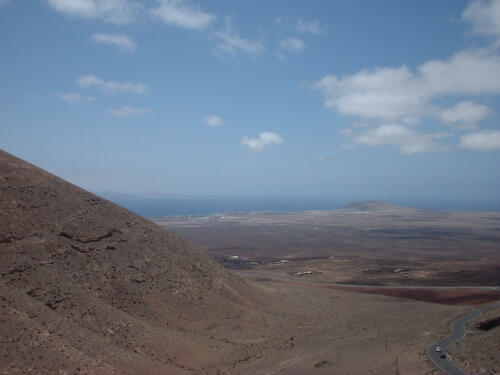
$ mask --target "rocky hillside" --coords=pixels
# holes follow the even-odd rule
[[[255,297],[248,285],[223,270],[202,252],[153,223],[0,150],[0,374],[69,374],[78,373],[101,374],[115,373],[138,374],[217,373],[246,356],[240,345],[235,353],[235,342],[246,340],[247,333],[258,335],[265,320],[255,308]],[[230,325],[232,342],[227,339]]]

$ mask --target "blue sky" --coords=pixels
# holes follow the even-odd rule
[[[160,196],[237,197],[314,197],[392,200],[485,200],[500,208],[500,0],[492,1],[316,1],[274,0],[270,1],[104,0],[42,0],[30,1],[0,0],[0,147],[91,191]]]

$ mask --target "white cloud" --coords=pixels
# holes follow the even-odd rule
[[[58,95],[61,99],[69,103],[73,104],[83,102],[91,102],[96,101],[96,98],[89,96],[82,96],[81,94],[77,93],[62,93]]]
[[[142,94],[149,90],[147,86],[141,83],[120,82],[110,81],[104,81],[98,77],[91,75],[87,76],[78,77],[77,82],[80,87],[85,88],[96,87],[101,90],[110,93],[124,92],[128,92],[138,94]]]
[[[193,5],[187,0],[152,0],[148,1],[126,0],[47,0],[48,4],[54,9],[67,15],[83,18],[96,19],[100,19],[109,22],[120,24],[133,22],[141,15],[148,12],[162,21],[166,24],[191,29],[205,29],[216,20],[217,16],[203,11],[198,7]]]
[[[277,57],[281,60],[286,60],[286,53],[298,53],[305,49],[306,43],[301,39],[294,37],[287,37],[278,41],[278,46]]]
[[[421,119],[417,116],[407,115],[409,116],[405,116],[402,118],[402,122],[407,125],[415,125],[420,123],[421,121]]]
[[[125,52],[132,52],[137,48],[133,40],[126,36],[121,34],[108,34],[96,33],[91,36],[91,40],[96,43],[100,44],[104,44],[116,46],[121,50]]]
[[[430,132],[426,134],[414,130],[414,126],[429,118],[462,130],[478,129],[480,122],[491,113],[491,109],[479,102],[487,95],[500,95],[500,43],[500,0],[471,0],[463,13],[463,19],[471,23],[474,33],[497,37],[497,42],[484,48],[472,48],[461,50],[446,59],[430,60],[412,69],[404,65],[397,67],[378,67],[362,70],[352,75],[338,76],[331,74],[314,83],[314,87],[323,93],[325,107],[335,110],[339,115],[352,116],[363,123],[368,122],[379,126],[361,133],[354,132],[355,128],[340,130],[341,134],[351,137],[351,142],[347,147],[355,145],[390,145],[398,147],[402,152],[408,154],[420,152],[446,150],[436,140],[453,134]],[[497,132],[477,132],[462,136],[459,147],[475,149],[489,149],[496,148]],[[442,103],[450,103],[448,108],[442,108]],[[485,136],[491,136],[490,143],[486,142]]]
[[[217,17],[212,14],[204,12],[198,7],[193,6],[183,0],[156,0],[158,6],[150,11],[151,13],[160,18],[164,23],[190,29],[197,29],[199,30],[207,28]]]
[[[413,74],[403,65],[399,68],[377,68],[370,71],[364,70],[354,75],[338,78],[333,75],[328,75],[314,85],[325,94],[325,107],[336,109],[340,114],[370,118],[395,119],[409,114],[420,113],[425,106],[425,98],[415,92]]]
[[[126,0],[48,0],[48,4],[54,9],[67,15],[83,18],[97,19],[101,19],[107,22],[118,23],[118,24],[131,22],[135,20],[137,14],[141,7],[136,1]]]
[[[487,35],[500,36],[500,0],[473,0],[469,4],[462,14],[463,19],[471,23],[473,28],[473,32],[477,34],[483,34]]]
[[[245,136],[242,141],[242,145],[246,147],[252,151],[262,151],[266,147],[272,145],[278,145],[283,143],[282,138],[278,134],[271,132],[261,132],[258,138],[249,138]]]
[[[360,117],[366,119],[396,120],[409,119],[413,122],[418,122],[421,116],[431,115],[438,116],[440,112],[432,103],[433,99],[450,95],[500,94],[500,56],[495,52],[486,49],[462,51],[445,60],[437,60],[428,62],[419,66],[415,72],[410,71],[405,65],[398,68],[377,68],[370,70],[363,70],[353,75],[338,77],[334,75],[328,75],[319,81],[315,83],[315,87],[324,93],[325,100],[325,106],[337,110],[340,114]]]
[[[468,130],[476,129],[479,122],[490,114],[490,109],[486,106],[475,103],[471,101],[463,101],[450,108],[445,110],[441,113],[441,117],[444,122],[452,125],[459,129]]]
[[[326,26],[321,25],[318,21],[307,21],[300,19],[297,20],[296,28],[298,31],[313,34],[325,34],[327,29]]]
[[[234,55],[238,53],[244,53],[251,56],[256,56],[262,53],[265,49],[265,48],[262,42],[258,40],[246,39],[239,36],[239,35],[233,26],[230,17],[228,17],[224,27],[218,31],[213,33],[212,37],[215,41],[218,50],[231,55]]]
[[[123,106],[119,108],[111,108],[107,110],[107,113],[114,116],[124,118],[124,117],[128,117],[133,115],[137,116],[138,115],[142,115],[151,114],[153,110],[146,108],[137,108],[130,106]]]
[[[213,115],[209,115],[204,118],[204,120],[205,124],[209,126],[220,127],[224,125],[224,120],[221,118],[217,116]]]
[[[279,42],[279,48],[282,50],[295,53],[301,52],[306,46],[306,43],[302,40],[298,38],[294,37],[287,37],[289,38],[280,39]]]
[[[462,148],[475,150],[486,151],[490,151],[496,149],[500,149],[500,131],[494,130],[486,130],[484,131],[474,132],[465,135],[461,137],[459,147]]]
[[[444,149],[433,141],[436,139],[450,136],[450,134],[444,133],[422,134],[403,126],[396,124],[386,124],[367,131],[359,135],[354,138],[354,143],[362,145],[376,146],[379,145],[391,145],[399,148],[402,153],[407,154],[411,154],[432,151],[439,151]]]
[[[491,51],[487,49],[470,49],[461,51],[444,61],[440,60],[436,60],[428,62],[418,67],[417,81],[423,94],[432,97],[449,94],[466,94],[470,95],[489,94],[500,94],[500,55],[495,51]]]
[[[365,128],[370,126],[370,124],[366,122],[359,121],[352,124],[353,129],[354,128]]]

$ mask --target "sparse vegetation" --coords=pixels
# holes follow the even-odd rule
[[[315,363],[314,366],[316,368],[321,368],[326,367],[330,365],[330,362],[327,360],[322,360],[322,361]]]

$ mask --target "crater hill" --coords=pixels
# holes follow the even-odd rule
[[[350,211],[371,212],[397,211],[406,212],[414,212],[418,210],[412,208],[376,201],[356,201],[358,202],[353,202],[342,208],[342,210]]]
[[[100,374],[152,374],[231,373],[231,367],[249,356],[250,343],[256,337],[263,338],[267,318],[255,307],[266,305],[249,285],[220,267],[205,254],[157,225],[114,204],[79,188],[41,169],[0,150],[0,374],[70,374],[77,373]]]

